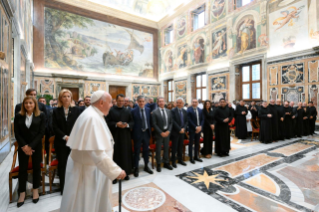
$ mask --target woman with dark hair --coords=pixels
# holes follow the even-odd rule
[[[26,185],[28,174],[27,172],[28,168],[29,156],[33,157],[32,158],[33,180],[33,203],[37,203],[39,200],[39,196],[38,189],[40,185],[41,166],[42,154],[42,139],[45,133],[46,120],[45,119],[45,114],[40,111],[38,105],[37,100],[31,96],[25,97],[21,106],[21,111],[16,114],[14,121],[14,127],[15,137],[19,145],[18,151],[19,169],[19,175],[18,179],[19,185],[18,194],[19,192],[19,198],[17,203],[17,207],[21,207],[24,203],[25,197]]]
[[[85,106],[84,100],[79,100],[78,103],[78,107],[82,107]]]
[[[70,90],[64,89],[59,93],[58,103],[58,107],[53,110],[53,128],[55,135],[55,139],[54,144],[57,156],[58,164],[58,170],[60,182],[61,195],[63,191],[65,179],[65,173],[67,161],[69,155],[72,150],[65,144],[68,142],[69,136],[76,121],[79,116],[80,116],[81,112],[80,108],[73,106],[72,101],[72,94]]]
[[[211,109],[211,102],[208,100],[206,100],[204,104],[203,112],[204,120],[203,135],[204,133],[204,140],[203,142],[204,146],[201,150],[201,153],[207,158],[211,158],[212,153],[213,137],[213,132],[215,125],[214,113]]]

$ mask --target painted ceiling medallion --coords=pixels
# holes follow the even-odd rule
[[[198,180],[192,183],[193,184],[199,183],[203,182],[208,190],[211,182],[212,183],[218,185],[224,188],[224,186],[219,183],[222,182],[228,182],[228,180],[220,179],[218,179],[218,178],[220,174],[211,175],[209,176],[205,170],[203,175],[200,175],[200,174],[193,172],[196,176],[197,177],[189,176],[186,177],[194,179]]]

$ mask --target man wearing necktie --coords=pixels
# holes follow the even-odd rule
[[[183,109],[184,105],[184,101],[183,98],[178,98],[176,101],[176,107],[172,111],[173,127],[171,135],[172,145],[172,152],[171,159],[173,168],[177,168],[176,163],[176,152],[177,154],[178,163],[182,165],[186,166],[186,164],[183,160],[182,158],[183,150],[184,137],[188,123],[187,114],[186,110]]]
[[[198,107],[198,100],[194,99],[192,101],[192,106],[188,108],[187,112],[189,128],[189,152],[190,162],[194,164],[195,160],[199,162],[202,162],[198,155],[199,151],[199,145],[202,128],[204,121],[202,114],[202,110]],[[193,155],[193,146],[195,143],[194,153]],[[193,157],[194,154],[194,158]]]
[[[143,96],[138,96],[137,99],[138,105],[139,106],[134,108],[131,112],[134,121],[134,125],[132,131],[132,136],[134,143],[134,165],[133,163],[134,168],[133,173],[135,177],[139,177],[139,166],[140,152],[142,146],[143,148],[143,157],[145,166],[144,167],[144,171],[150,174],[153,174],[153,171],[148,167],[149,157],[149,142],[151,134],[150,113],[150,112],[149,108],[145,107],[145,97]]]
[[[172,121],[171,111],[165,108],[164,109],[165,102],[163,97],[160,97],[157,99],[158,103],[158,109],[154,110],[152,114],[152,120],[153,126],[155,130],[156,152],[157,171],[160,172],[161,170],[161,165],[162,161],[161,159],[161,155],[162,145],[164,149],[163,163],[164,161],[164,167],[170,170],[174,169],[170,166],[169,161],[169,143],[170,133],[172,129],[173,122]]]

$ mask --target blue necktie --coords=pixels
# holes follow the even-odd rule
[[[180,111],[181,125],[184,126],[183,114],[182,110],[178,110]]]

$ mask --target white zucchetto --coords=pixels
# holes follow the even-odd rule
[[[98,101],[105,93],[105,91],[101,90],[97,90],[99,91],[96,91],[92,94],[91,99],[91,104],[92,104]]]

